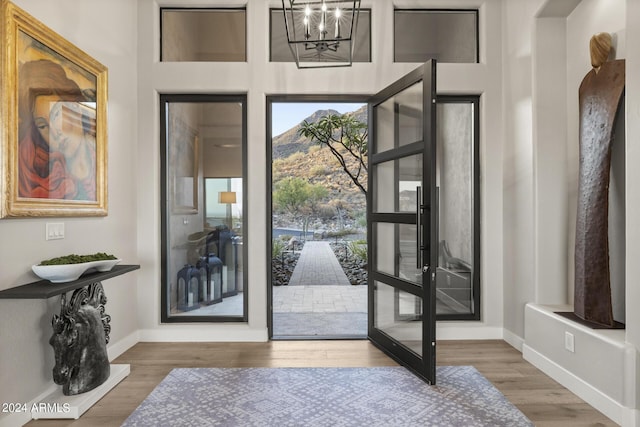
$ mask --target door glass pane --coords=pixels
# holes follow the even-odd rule
[[[378,153],[402,146],[417,142],[422,140],[423,125],[422,98],[423,82],[420,81],[378,105],[374,109],[376,138],[374,145],[374,153]]]
[[[270,9],[271,22],[270,35],[270,62],[294,62],[293,56],[288,44],[284,18],[282,9]],[[361,9],[359,15],[357,26],[354,38],[353,55],[353,62],[371,62],[371,9]]]
[[[373,185],[373,211],[380,213],[405,212],[416,212],[417,206],[417,187],[422,185],[422,155],[413,155],[395,160],[380,163],[374,166]]]
[[[437,128],[437,185],[439,189],[439,253],[437,283],[437,314],[473,313],[473,279],[474,239],[473,218],[474,207],[473,186],[474,108],[473,103],[444,103],[437,106],[438,121]]]
[[[161,61],[166,62],[189,61],[246,62],[246,11],[242,9],[184,9],[162,8],[161,13]]]
[[[422,356],[422,299],[412,294],[402,291],[378,281],[376,281],[374,291],[374,307],[375,313],[374,317],[375,321],[374,327],[385,333],[420,356]]]
[[[394,276],[418,284],[422,284],[422,276],[421,269],[416,268],[417,259],[416,225],[408,224],[377,223],[374,229],[375,249],[375,259],[374,270]]]
[[[172,95],[162,95],[162,107],[165,126],[163,130],[165,154],[163,158],[164,181],[163,196],[163,268],[163,290],[164,294],[163,321],[246,321],[246,297],[243,272],[244,238],[243,214],[244,174],[243,146],[244,142],[244,96],[230,101],[217,101],[213,94],[210,101],[171,100]]]
[[[476,10],[394,10],[394,62],[425,62],[432,58],[443,63],[478,63],[478,57],[478,19]]]

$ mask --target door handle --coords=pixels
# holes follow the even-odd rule
[[[416,269],[423,269],[422,254],[422,235],[421,231],[422,227],[422,204],[423,200],[422,195],[422,187],[417,185],[416,190]]]

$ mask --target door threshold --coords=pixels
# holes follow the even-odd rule
[[[274,336],[269,339],[275,341],[285,341],[289,340],[293,341],[306,340],[306,341],[311,340],[368,340],[367,336],[361,335],[320,335],[306,336],[302,335],[298,336],[294,335],[288,335],[284,336]]]

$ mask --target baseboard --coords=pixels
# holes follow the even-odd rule
[[[60,390],[60,386],[52,383],[46,390],[25,405],[29,410],[26,412],[13,412],[6,416],[0,418],[0,427],[10,427],[21,426],[32,420],[31,409],[34,404],[37,405],[42,402],[51,403],[48,398]],[[139,332],[137,330],[116,342],[108,345],[107,352],[110,363],[127,350],[139,342]]]
[[[267,329],[251,329],[239,327],[221,328],[214,328],[210,327],[206,329],[200,328],[191,328],[185,325],[178,329],[174,328],[169,328],[147,329],[139,331],[139,341],[144,342],[264,342],[268,341],[268,334]]]
[[[620,424],[624,427],[640,427],[640,410],[634,409],[625,408],[625,410],[622,423]]]
[[[77,419],[109,391],[129,374],[130,370],[129,365],[111,365],[111,374],[105,383],[93,390],[76,396],[63,396],[61,386],[54,384],[50,385],[45,391],[32,400],[27,403],[21,403],[20,412],[14,411],[8,415],[0,418],[0,427],[10,427],[23,426],[33,419],[48,418],[65,418]]]
[[[110,363],[111,362],[140,341],[139,336],[139,331],[137,330],[132,333],[116,342],[109,345],[107,349],[107,352]]]
[[[110,367],[110,376],[104,383],[92,390],[76,395],[68,396],[64,395],[60,386],[52,393],[44,398],[40,404],[35,406],[31,411],[31,415],[33,419],[77,419],[81,416],[125,378],[130,374],[130,365],[126,364],[112,364]]]
[[[436,340],[484,340],[503,339],[503,328],[499,327],[495,327],[467,325],[463,325],[455,323],[439,322],[436,327]]]
[[[522,353],[523,351],[524,339],[510,331],[504,328],[503,333],[503,338],[505,342],[506,342],[516,349],[520,352]]]
[[[24,407],[28,410],[19,412],[12,412],[8,415],[0,418],[0,427],[11,427],[22,426],[31,421],[32,419],[31,408],[41,402],[45,401],[46,398],[61,387],[53,383],[43,392],[34,399],[25,404]]]
[[[621,425],[638,425],[636,424],[623,424],[623,419],[631,416],[626,414],[630,409],[623,406],[569,371],[565,369],[545,356],[525,344],[523,346],[523,358],[532,364],[559,383],[615,422]]]

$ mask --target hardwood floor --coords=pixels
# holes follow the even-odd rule
[[[392,366],[397,364],[366,340],[358,341],[274,341],[263,343],[140,343],[131,348],[112,363],[131,363],[131,374],[78,420],[47,420],[33,421],[26,425],[31,427],[86,426],[119,426],[135,409],[164,377],[175,367],[347,367]],[[473,365],[488,379],[515,405],[538,426],[616,426],[613,422],[527,362],[523,360],[520,353],[503,341],[443,341],[438,343],[438,365]]]

